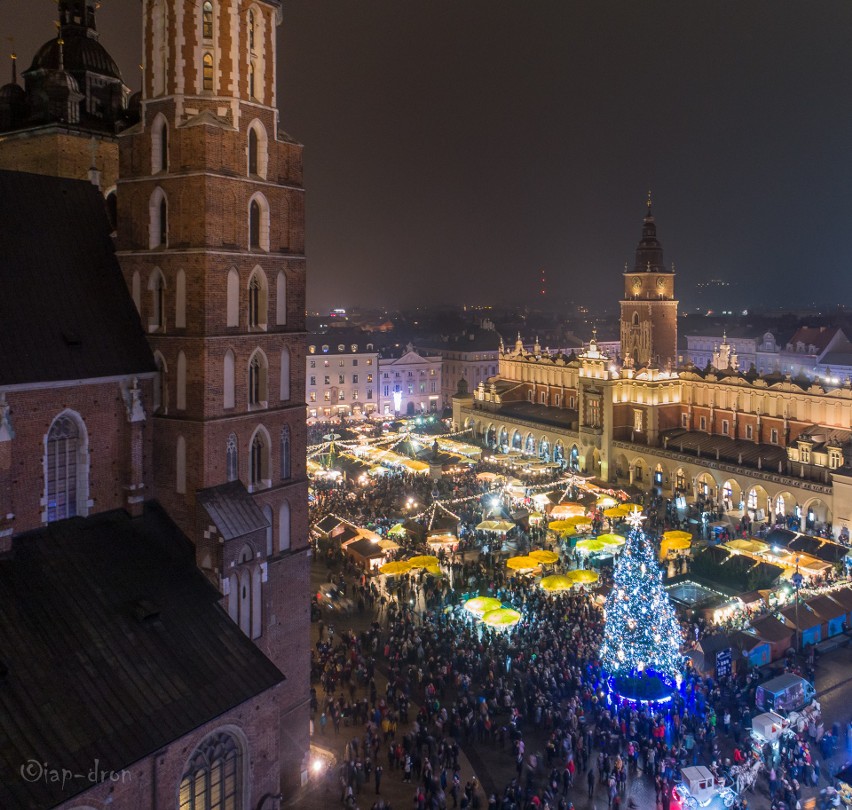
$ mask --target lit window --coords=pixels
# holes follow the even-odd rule
[[[213,56],[209,53],[205,53],[203,57],[203,90],[208,91],[213,91]]]
[[[179,810],[242,810],[241,792],[242,788],[242,757],[237,741],[228,733],[215,733],[206,739],[196,750],[180,783],[179,802]]]
[[[211,2],[208,1],[203,3],[202,10],[203,34],[203,38],[208,40],[213,38],[213,6]]]

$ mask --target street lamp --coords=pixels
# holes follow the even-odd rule
[[[799,557],[797,554],[796,559],[796,569],[791,579],[796,591],[795,616],[796,626],[796,648],[797,654],[801,654],[801,633],[799,625],[799,591],[803,581],[803,577],[799,571]]]

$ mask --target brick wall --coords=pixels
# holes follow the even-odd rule
[[[15,514],[7,526],[16,534],[41,527],[43,523],[45,480],[44,460],[47,435],[55,418],[66,409],[76,412],[81,417],[88,435],[89,463],[89,514],[128,506],[126,487],[133,482],[131,435],[133,425],[129,424],[119,380],[104,382],[85,382],[73,387],[48,387],[6,392],[6,400],[10,407],[10,417],[15,433],[0,461],[6,460],[9,466],[6,490],[0,487],[0,516]],[[150,416],[142,427],[142,459],[143,481],[146,485],[141,494],[152,497],[152,427]],[[151,402],[152,380],[143,378],[140,382],[143,401],[146,405]]]

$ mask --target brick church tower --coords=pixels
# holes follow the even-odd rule
[[[642,236],[637,248],[634,268],[630,271],[625,265],[624,278],[624,298],[621,302],[621,354],[625,364],[635,368],[641,368],[653,363],[660,367],[677,366],[677,313],[678,301],[674,299],[674,270],[664,268],[662,247],[657,237],[655,220],[652,213],[651,197],[649,192]]]
[[[279,0],[143,0],[143,79],[139,122],[119,135],[118,253],[126,280],[147,331],[159,372],[155,389],[154,494],[195,544],[198,565],[221,590],[224,606],[241,627],[286,675],[282,758],[299,770],[308,746],[308,579],[304,329],[305,305],[304,194],[302,183],[302,148],[279,128],[276,92],[276,29],[282,18]]]

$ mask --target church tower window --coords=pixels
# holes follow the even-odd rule
[[[211,53],[205,53],[203,57],[203,91],[213,91],[213,58]]]
[[[204,40],[211,40],[213,37],[213,4],[208,0],[203,3],[202,10],[202,32]]]
[[[229,483],[238,479],[238,454],[237,439],[236,435],[232,433],[228,438],[226,448],[226,478]]]

